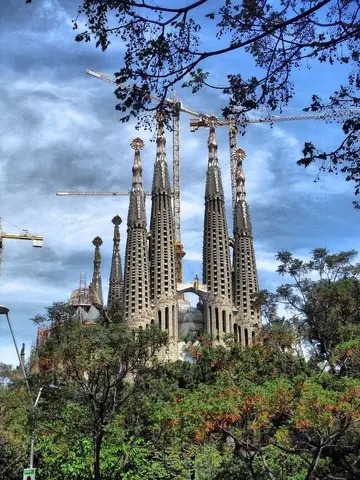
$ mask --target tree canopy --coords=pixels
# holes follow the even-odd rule
[[[334,355],[336,346],[347,340],[358,337],[360,333],[360,264],[355,263],[357,251],[349,251],[332,254],[322,247],[314,250],[309,261],[294,258],[290,252],[278,252],[277,259],[281,262],[278,268],[280,275],[289,277],[291,281],[277,288],[277,300],[285,305],[288,311],[293,314],[292,320],[295,324],[301,337],[310,348],[310,354],[315,362],[324,362],[334,370],[337,368],[334,362]]]
[[[76,31],[76,40],[87,42],[94,40],[97,47],[106,50],[112,43],[119,42],[122,47],[115,76],[117,85],[116,94],[119,101],[117,108],[122,114],[123,121],[133,117],[141,118],[146,111],[156,108],[169,108],[165,101],[173,87],[187,87],[193,92],[206,88],[215,89],[228,98],[228,103],[223,112],[225,116],[235,118],[241,125],[244,112],[264,106],[271,111],[286,106],[296,93],[298,87],[294,82],[294,72],[300,68],[310,68],[314,65],[340,67],[345,71],[345,79],[328,98],[321,98],[321,84],[315,85],[313,95],[305,109],[312,111],[332,112],[336,110],[360,107],[359,89],[360,85],[359,66],[360,56],[359,39],[360,25],[359,20],[360,2],[352,0],[338,1],[282,0],[278,2],[251,0],[242,1],[230,0],[213,1],[209,0],[184,0],[174,3],[131,0],[82,0],[73,24]],[[305,166],[318,162],[320,170],[342,171],[347,181],[354,181],[356,195],[360,192],[359,141],[359,112],[343,116],[335,115],[333,121],[343,121],[344,137],[339,147],[330,152],[324,152],[309,142],[304,145],[303,156],[298,163]],[[213,71],[211,58],[230,56],[234,68],[232,72]],[[243,58],[253,58],[253,65],[250,72],[243,71]],[[154,104],[150,95],[159,97],[159,101]]]
[[[83,324],[61,304],[52,304],[43,320],[51,320],[49,337],[34,351],[29,380],[33,392],[42,391],[35,413],[36,427],[35,460],[38,480],[173,480],[357,480],[360,475],[360,299],[360,268],[354,250],[333,254],[321,247],[312,251],[308,259],[300,259],[286,251],[278,253],[278,271],[286,282],[273,293],[263,291],[259,296],[265,319],[263,328],[254,344],[246,348],[230,340],[224,345],[215,345],[206,337],[189,338],[187,347],[193,362],[162,362],[160,353],[167,336],[154,329],[131,330],[120,321],[110,322],[121,314],[93,324]],[[20,376],[3,365],[3,378],[7,379],[0,386],[0,476],[6,480],[16,480],[27,460],[29,427],[34,411],[29,408],[28,393]]]

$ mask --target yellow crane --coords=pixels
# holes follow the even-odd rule
[[[30,233],[28,230],[22,229],[18,229],[21,231],[18,233],[7,233],[3,231],[2,226],[2,220],[0,216],[0,273],[1,271],[2,260],[3,244],[3,239],[27,240],[33,240],[33,247],[41,248],[43,243],[43,236]]]
[[[55,194],[58,196],[122,196],[126,196],[130,194],[130,192],[128,191],[111,191],[113,192],[107,191],[79,191],[67,190],[65,191],[59,191]],[[146,196],[151,196],[151,192],[144,192]]]

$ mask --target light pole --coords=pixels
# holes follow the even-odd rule
[[[27,389],[30,396],[31,398],[31,391],[29,386],[28,379],[23,361],[23,360],[19,352],[19,351],[13,331],[10,320],[9,315],[9,309],[5,306],[0,305],[0,314],[4,314],[6,316],[8,324],[16,351],[17,355],[22,371],[26,384]]]
[[[17,355],[24,378],[26,385],[27,390],[30,398],[32,410],[32,419],[30,449],[30,459],[29,457],[30,468],[33,468],[34,451],[35,437],[35,409],[37,405],[40,398],[43,387],[41,387],[34,402],[28,380],[28,377],[26,372],[24,363],[19,351],[13,331],[10,320],[9,315],[9,309],[5,306],[0,305],[0,315],[2,314],[6,316],[8,324],[11,334],[16,351]]]

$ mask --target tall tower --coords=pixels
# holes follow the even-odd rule
[[[102,284],[100,267],[101,265],[101,258],[100,247],[103,243],[102,239],[98,236],[93,239],[92,243],[95,247],[94,258],[94,265],[92,281],[90,285],[90,289],[91,301],[92,304],[98,306],[103,306]]]
[[[117,215],[111,220],[114,225],[113,248],[111,267],[109,282],[108,302],[106,303],[109,309],[115,303],[121,303],[122,299],[122,269],[120,253],[120,232],[119,227],[122,222],[121,217]]]
[[[139,137],[132,141],[131,146],[135,151],[134,156],[132,186],[130,193],[130,198],[127,222],[127,238],[125,260],[124,291],[124,313],[125,319],[132,328],[143,327],[150,323],[152,317],[150,307],[150,287],[149,280],[146,219],[145,200],[145,196],[142,183],[142,167],[140,155],[140,151],[143,147],[144,143]]]
[[[173,355],[178,337],[178,321],[176,291],[175,256],[175,234],[173,212],[171,201],[171,191],[166,153],[166,143],[164,129],[164,113],[158,113],[157,145],[152,187],[152,201],[150,231],[150,267],[151,289],[151,299],[153,304],[155,320],[161,329],[168,332],[170,345]]]
[[[208,148],[209,153],[206,177],[204,230],[203,247],[203,282],[207,287],[208,294],[204,306],[205,321],[207,333],[217,340],[233,332],[233,311],[229,241],[225,211],[224,194],[220,169],[218,164],[217,147],[214,124],[211,124],[209,129]]]
[[[236,322],[234,325],[234,332],[235,340],[245,345],[251,344],[260,323],[260,311],[252,306],[252,296],[258,292],[258,282],[253,242],[252,229],[245,189],[245,179],[243,171],[243,161],[246,154],[242,149],[238,149],[234,152],[236,163],[235,177],[236,185],[236,195],[234,209],[234,248],[233,252],[234,284],[234,303],[237,310]]]

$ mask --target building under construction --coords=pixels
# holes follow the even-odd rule
[[[131,142],[134,155],[127,221],[127,235],[123,273],[120,252],[120,216],[113,217],[114,239],[107,309],[116,304],[121,305],[127,323],[133,328],[144,328],[153,323],[169,333],[169,357],[175,359],[179,357],[179,343],[183,334],[190,327],[202,331],[218,342],[230,335],[238,342],[245,346],[252,343],[260,322],[260,312],[252,303],[252,297],[258,290],[258,285],[251,224],[245,189],[245,181],[242,165],[245,154],[240,148],[234,154],[233,235],[229,236],[225,209],[224,192],[221,173],[218,162],[215,125],[209,125],[208,149],[208,163],[204,188],[205,198],[203,236],[203,264],[202,281],[197,277],[190,282],[182,281],[182,267],[183,249],[176,236],[176,225],[181,219],[174,219],[173,194],[166,154],[166,144],[164,122],[160,114],[157,121],[156,149],[151,196],[151,212],[149,222],[146,216],[145,200],[146,196],[143,187],[141,153],[144,143],[138,137]],[[86,306],[89,311],[91,305],[101,310],[104,306],[100,270],[101,263],[100,248],[102,241],[98,236],[93,242],[95,246],[94,269],[92,281],[89,287],[83,286],[73,293],[70,302],[84,311],[80,297],[86,297]],[[199,299],[196,309],[191,307],[184,297],[185,292],[195,293]]]

